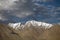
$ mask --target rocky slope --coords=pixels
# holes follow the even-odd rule
[[[4,24],[0,24],[0,40],[60,40],[60,25],[56,25],[52,27],[47,29],[35,26],[31,25],[30,26],[29,28],[26,24],[26,27],[23,29],[16,30],[13,28],[9,26]],[[36,29],[36,27],[37,27],[37,28]]]

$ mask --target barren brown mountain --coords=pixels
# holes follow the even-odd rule
[[[37,28],[31,26],[31,28],[26,27],[25,29],[21,30],[16,30],[12,28],[11,28],[8,26],[4,24],[0,24],[0,40],[60,40],[60,26],[56,26],[52,27],[49,29]]]

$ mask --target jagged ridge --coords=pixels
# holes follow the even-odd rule
[[[17,23],[11,23],[7,24],[11,27],[12,27],[16,29],[18,28],[22,29],[26,27],[31,27],[31,25],[35,27],[37,27],[46,28],[44,29],[52,27],[53,25],[48,23],[42,22],[40,22],[32,20],[33,21],[28,21],[24,24],[19,23],[21,22]]]

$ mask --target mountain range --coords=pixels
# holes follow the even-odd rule
[[[37,27],[46,28],[44,29],[49,28],[53,26],[53,24],[45,23],[46,22],[41,22],[33,20],[30,21],[28,21],[24,24],[20,23],[22,22],[16,23],[9,23],[8,25],[13,28],[18,29],[18,28],[22,28],[22,29],[26,27],[32,27],[30,26]]]
[[[19,23],[9,23],[8,25],[7,24],[0,24],[0,40],[60,40],[60,25],[53,25],[53,26],[51,26],[53,24],[45,23],[45,25],[43,25],[44,24],[44,22],[41,22],[43,26],[40,25],[40,22],[37,22],[37,21],[28,21],[28,22],[26,22],[25,24],[21,24],[20,22]],[[49,24],[49,26],[46,26],[47,24]],[[50,27],[49,27],[50,26]]]

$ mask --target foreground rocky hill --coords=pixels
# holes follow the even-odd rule
[[[26,27],[23,29],[19,29],[17,30],[11,27],[4,24],[0,24],[0,40],[60,40],[60,26],[58,25],[59,26],[56,25],[48,29],[42,28],[38,27],[40,28],[33,27],[32,25],[30,25],[31,27]]]

